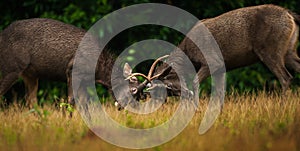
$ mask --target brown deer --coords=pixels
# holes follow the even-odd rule
[[[283,94],[289,87],[292,77],[287,68],[300,73],[300,59],[297,54],[297,45],[299,32],[300,16],[284,8],[270,4],[264,5],[241,8],[223,14],[214,18],[206,19],[201,21],[194,26],[188,34],[201,40],[200,24],[204,24],[213,36],[219,46],[224,59],[225,66],[227,71],[246,66],[260,62],[264,63],[269,69],[278,79],[282,87]],[[170,59],[165,63],[158,67],[155,71],[152,78],[147,78],[146,81],[150,82],[155,79],[161,80],[168,89],[168,94],[179,96],[181,91],[179,81],[174,69],[170,70],[170,66],[168,64],[173,63],[172,67],[180,66],[177,60],[181,57],[178,51],[182,50],[189,58],[198,72],[198,80],[194,81],[200,83],[205,79],[211,75],[223,71],[218,71],[218,69],[222,69],[222,66],[217,67],[211,74],[207,61],[199,49],[187,36],[180,44],[176,50],[170,54]],[[154,69],[152,67],[149,73],[152,73]],[[140,74],[132,74],[132,76],[138,75]]]
[[[69,101],[70,103],[74,104],[73,95],[71,87],[72,82],[71,77],[73,62],[75,53],[82,39],[85,35],[86,31],[71,25],[58,21],[50,19],[35,18],[35,19],[20,20],[15,22],[10,25],[0,33],[0,96],[3,96],[8,90],[17,80],[20,76],[23,80],[26,88],[26,102],[30,106],[37,101],[38,80],[42,79],[60,81],[68,81]],[[111,79],[111,72],[113,68],[115,57],[106,50],[104,50],[98,60],[95,78],[96,82],[102,84],[110,90],[113,88],[110,83]],[[139,83],[136,77],[129,78],[129,81],[131,94],[137,96],[135,88]],[[130,75],[132,70],[128,64],[125,64],[124,69],[124,76],[127,77]],[[123,76],[121,69],[120,75]],[[126,93],[124,88],[124,90],[124,96]]]

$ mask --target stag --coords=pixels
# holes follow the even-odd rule
[[[271,72],[277,77],[281,85],[283,94],[288,89],[291,82],[292,76],[288,70],[290,69],[300,73],[300,59],[297,54],[297,44],[299,32],[300,16],[284,8],[277,6],[268,4],[237,9],[223,14],[214,18],[207,19],[200,21],[194,26],[188,34],[201,42],[201,32],[200,25],[205,25],[216,41],[221,51],[227,71],[246,66],[256,63],[261,62],[266,65]],[[168,89],[168,93],[177,96],[181,95],[180,83],[179,82],[178,77],[174,69],[169,70],[171,62],[173,67],[183,68],[176,60],[180,58],[178,51],[183,51],[189,58],[198,72],[197,74],[198,78],[193,82],[200,83],[209,76],[221,72],[217,69],[222,69],[222,66],[217,67],[211,74],[208,63],[210,58],[205,58],[195,43],[190,38],[186,37],[179,45],[177,49],[170,54],[170,58],[167,62],[156,68],[152,78],[145,79],[150,82],[156,79],[162,81]],[[149,73],[152,73],[153,68],[151,68]],[[135,76],[140,74],[131,74]]]
[[[82,39],[85,35],[86,31],[71,25],[58,21],[50,19],[35,18],[35,19],[20,20],[15,22],[10,25],[0,33],[0,96],[3,96],[16,81],[20,78],[22,78],[25,84],[26,90],[26,101],[29,106],[37,102],[37,97],[38,83],[39,79],[53,80],[58,81],[67,81],[68,85],[68,98],[69,103],[74,104],[72,89],[72,70],[75,54]],[[95,79],[97,83],[100,83],[110,90],[112,89],[111,82],[111,73],[114,63],[116,57],[111,54],[105,49],[100,56],[97,63]],[[132,76],[129,80],[130,90],[131,94],[138,97],[137,94],[136,87],[139,83],[136,77]],[[131,74],[132,70],[128,64],[125,64],[123,74],[119,74],[127,77]],[[87,49],[89,49],[90,45],[86,45]],[[126,93],[124,88],[124,96]]]

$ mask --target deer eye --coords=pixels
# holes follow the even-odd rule
[[[131,88],[130,91],[132,94],[136,94],[137,92],[137,88]]]
[[[172,88],[173,84],[171,83],[167,83],[167,88],[170,89]]]

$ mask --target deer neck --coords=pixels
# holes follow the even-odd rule
[[[97,68],[95,77],[97,82],[110,89],[111,89],[111,75],[115,59],[113,55],[111,54],[106,50],[104,50],[101,54],[98,60]]]

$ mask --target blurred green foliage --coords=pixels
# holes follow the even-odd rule
[[[172,5],[180,8],[186,10],[200,19],[213,17],[237,8],[255,5],[271,3],[285,7],[300,14],[300,0],[287,0],[283,1],[273,0],[213,0],[214,1],[200,0],[179,1],[171,0],[124,0],[120,1],[114,0],[90,0],[86,1],[78,0],[24,0],[11,0],[9,1],[0,1],[0,12],[1,16],[0,21],[0,31],[2,30],[12,22],[19,19],[34,18],[39,17],[56,19],[76,26],[82,28],[87,29],[104,16],[118,9],[134,4],[151,2],[152,3],[162,3]],[[183,35],[171,29],[165,27],[148,25],[127,29],[111,40],[107,47],[114,53],[117,54],[121,53],[124,49],[136,42],[147,39],[158,39],[165,40],[176,45],[185,37]],[[229,91],[233,88],[239,91],[248,91],[266,89],[271,89],[279,84],[276,79],[267,68],[260,64],[255,65],[233,71],[227,74],[227,86]],[[67,96],[66,95],[66,85],[63,83],[41,82],[38,94],[41,102],[45,102]],[[202,90],[209,90],[210,80],[206,80],[201,86]],[[148,66],[139,65],[136,70],[143,72],[147,72]],[[293,82],[294,86],[300,86],[300,75],[298,74]],[[101,87],[98,90],[102,96],[108,92]],[[22,89],[15,88],[18,92]]]

